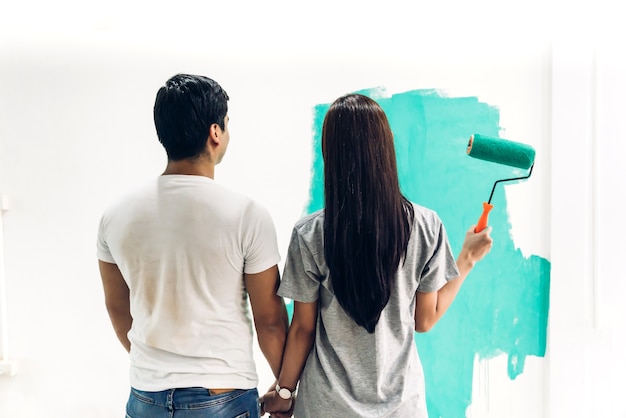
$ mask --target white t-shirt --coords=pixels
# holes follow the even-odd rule
[[[232,388],[246,389],[255,388],[258,382],[252,350],[252,324],[242,273],[259,273],[277,264],[280,259],[274,225],[267,210],[249,198],[226,189],[207,177],[186,175],[164,175],[151,182],[106,210],[100,222],[97,245],[97,256],[102,261],[117,264],[130,290],[130,306],[133,324],[128,336],[131,343],[130,383],[136,390],[157,391],[180,387]]]

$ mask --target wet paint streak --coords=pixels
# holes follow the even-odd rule
[[[504,353],[508,354],[508,370],[502,370],[513,380],[523,372],[526,356],[545,356],[549,304],[550,262],[538,256],[524,257],[511,240],[510,233],[511,228],[503,186],[498,184],[492,199],[493,208],[488,222],[493,228],[494,247],[488,256],[475,267],[450,309],[434,329],[425,334],[416,334],[416,341],[425,372],[428,410],[431,417],[452,418],[464,417],[472,398],[472,379],[475,353],[484,360]],[[467,229],[476,222],[496,180],[526,174],[526,171],[470,158],[465,154],[469,135],[476,133],[497,137],[500,133],[498,108],[479,101],[476,97],[447,97],[437,90],[415,90],[388,96],[382,88],[359,91],[377,100],[388,116],[394,134],[401,187],[408,199],[437,211],[444,223],[455,254],[459,252]],[[310,198],[305,212],[310,213],[323,207],[323,162],[321,154],[321,126],[329,104],[320,104],[314,108],[313,139],[313,161]]]

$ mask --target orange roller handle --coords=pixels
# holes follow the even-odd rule
[[[489,203],[485,202],[483,204],[483,212],[479,219],[474,231],[476,233],[480,232],[486,228],[488,223],[488,217],[489,213],[493,207],[493,205]]]

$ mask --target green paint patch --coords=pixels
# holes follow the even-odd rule
[[[416,335],[416,342],[425,372],[428,410],[431,417],[452,418],[463,417],[472,399],[472,379],[475,354],[486,360],[506,352],[508,359],[508,369],[501,371],[514,379],[523,372],[526,357],[545,355],[549,304],[550,262],[538,256],[525,257],[514,245],[509,234],[511,228],[503,186],[499,183],[492,199],[493,208],[489,218],[494,245],[489,255],[475,267],[450,309],[432,331]],[[449,98],[435,90],[416,90],[388,96],[382,88],[358,91],[375,99],[386,112],[394,134],[401,187],[408,199],[435,210],[443,220],[455,254],[459,252],[467,229],[476,222],[496,180],[524,175],[526,171],[470,158],[466,154],[467,141],[473,132],[498,138],[500,132],[498,108],[479,101],[476,97]],[[323,162],[321,154],[321,127],[330,104],[320,104],[314,108],[313,139],[313,160],[310,196],[305,212],[310,213],[323,207]]]

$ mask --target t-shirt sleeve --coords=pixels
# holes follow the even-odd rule
[[[423,270],[419,285],[417,290],[424,293],[437,291],[444,286],[446,282],[459,276],[459,272],[449,242],[443,223],[439,220],[438,225],[438,232],[435,242],[435,248],[433,254]]]
[[[106,262],[114,264],[116,263],[111,253],[105,237],[105,220],[104,215],[100,221],[97,238],[96,249],[96,254],[98,259]]]
[[[249,274],[254,274],[262,272],[275,265],[280,261],[275,226],[268,210],[260,205],[252,203],[247,209],[243,219],[244,225],[243,245],[244,259],[244,273]]]
[[[320,282],[320,274],[313,256],[306,244],[304,239],[298,232],[297,228],[294,228],[291,237],[285,264],[283,275],[278,291],[279,296],[291,299],[300,302],[309,303],[314,302],[318,299]]]

